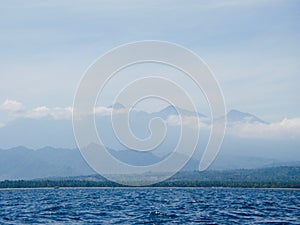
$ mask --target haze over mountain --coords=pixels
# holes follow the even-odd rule
[[[0,180],[36,179],[39,178],[60,177],[81,176],[95,174],[96,172],[88,166],[82,157],[79,150],[75,149],[59,149],[48,147],[36,150],[34,150],[19,146],[15,148],[4,150],[0,150]],[[217,158],[209,169],[210,170],[250,169],[280,166],[300,166],[300,161],[281,161],[283,160],[261,157],[256,157],[233,155],[227,155],[222,149],[222,153]],[[115,151],[110,149],[110,153],[115,157],[126,163],[133,165],[147,165],[155,163],[163,159],[151,153],[136,154],[136,152],[128,150]],[[182,171],[194,171],[198,170],[199,160],[193,156]]]
[[[50,115],[43,116],[45,117],[31,118],[21,117],[11,121],[4,126],[0,128],[0,148],[10,148],[18,146],[26,146],[33,149],[49,146],[61,148],[75,148],[76,144],[73,133],[71,118],[55,118]],[[152,118],[159,117],[166,121],[172,116],[176,116],[177,112],[174,106],[169,106],[158,112],[150,113],[143,111],[132,111],[130,115],[130,124],[133,131],[142,138],[149,136],[148,123]],[[110,115],[109,113],[96,115],[96,121],[98,125],[98,132],[101,132],[102,128],[106,128],[102,135],[107,144],[114,148],[118,147],[114,145],[119,141],[113,138],[114,134],[111,128]],[[238,122],[241,123],[260,123],[267,124],[266,122],[251,114],[241,112],[236,110],[232,110],[227,114],[228,125]],[[201,122],[209,123],[209,119],[206,115],[178,108],[177,109],[178,111],[185,119],[189,118],[198,117]],[[122,105],[118,103],[113,109],[119,110],[124,109]],[[108,109],[112,109],[111,105]]]
[[[242,123],[259,123],[268,124],[267,122],[261,119],[256,116],[249,113],[239,112],[241,111],[235,110],[230,110],[227,115],[227,121],[229,124],[232,123],[237,123],[235,122]]]
[[[85,162],[75,144],[71,121],[70,119],[53,119],[50,115],[42,118],[20,118],[12,121],[0,129],[0,144],[2,149],[13,148],[6,150],[0,150],[0,179],[29,179],[47,177],[88,175],[95,173]],[[253,135],[248,129],[266,129],[275,126],[249,113],[244,113],[236,110],[232,110],[227,113],[228,129],[219,154],[210,169],[224,169],[257,168],[274,165],[292,165],[300,161],[300,143],[299,139],[287,136],[276,138]],[[109,113],[96,115],[96,123],[101,138],[113,156],[122,161],[134,165],[148,165],[160,161],[167,156],[176,146],[178,138],[179,125],[172,120],[177,116],[177,110],[181,115],[185,126],[195,126],[194,118],[198,117],[201,122],[201,130],[199,144],[193,156],[183,170],[197,170],[199,162],[208,139],[210,126],[209,118],[202,114],[189,111],[172,107],[168,107],[158,112],[151,113],[143,111],[132,111],[130,117],[130,123],[133,133],[142,138],[148,137],[150,133],[148,126],[149,121],[155,117],[160,117],[166,122],[168,131],[162,144],[152,151],[147,153],[134,151],[125,148],[114,135],[110,120]],[[122,116],[123,106],[119,104],[106,109],[120,110],[120,116]],[[242,132],[248,132],[244,136]],[[25,147],[14,147],[16,146],[27,146]],[[28,148],[39,149],[34,150]]]

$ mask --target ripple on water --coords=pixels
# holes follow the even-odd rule
[[[157,224],[161,223],[168,224],[204,223],[215,224],[247,224],[252,223],[267,224],[271,223],[284,224],[300,224],[300,191],[292,190],[235,189],[186,188],[107,188],[91,189],[84,188],[80,189],[66,189],[4,190],[0,190],[0,224],[30,224],[34,223],[49,224],[85,224],[89,223],[108,224],[114,223],[125,224]]]

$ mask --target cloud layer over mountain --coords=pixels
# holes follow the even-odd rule
[[[29,178],[44,177],[50,174],[54,176],[78,175],[91,173],[86,164],[81,157],[78,150],[67,150],[61,148],[76,148],[71,119],[72,107],[37,107],[33,109],[28,109],[21,103],[11,100],[6,100],[1,107],[1,111],[7,113],[11,120],[0,129],[0,149],[2,157],[3,171],[13,171],[0,179],[11,179],[23,177]],[[269,123],[249,113],[245,113],[235,110],[230,110],[226,116],[228,123],[224,141],[216,160],[210,168],[217,169],[256,168],[281,163],[292,163],[300,159],[300,118],[287,119],[277,122]],[[169,106],[157,112],[149,112],[137,110],[130,111],[130,123],[133,133],[140,138],[147,138],[150,134],[149,121],[156,117],[161,117],[167,126],[167,133],[163,143],[147,155],[125,148],[116,138],[112,127],[110,114],[115,109],[119,117],[123,117],[127,111],[121,104],[115,106],[103,107],[96,107],[94,111],[99,135],[104,144],[110,149],[112,155],[120,160],[131,164],[142,165],[159,161],[167,156],[176,146],[179,137],[180,125],[187,126],[190,133],[195,129],[200,128],[200,137],[199,144],[192,158],[184,169],[193,170],[198,169],[199,161],[206,145],[211,127],[210,118],[205,115]],[[1,150],[15,147],[21,145],[35,149],[51,146],[60,149],[46,148],[37,152],[21,147],[10,150]],[[13,170],[11,166],[17,163],[22,164],[27,172],[23,174],[22,167],[18,170]],[[78,162],[80,166],[76,167],[72,161]],[[59,163],[55,159],[61,157]]]
[[[19,141],[24,139],[23,130],[30,130],[33,136],[37,135],[36,139],[46,140],[46,138],[40,138],[40,135],[58,132],[58,136],[72,137],[72,126],[71,122],[72,116],[72,107],[52,107],[41,106],[31,109],[27,109],[22,103],[15,100],[6,100],[1,104],[0,111],[5,114],[11,120],[4,124],[3,121],[0,125],[0,130],[1,138],[0,147],[14,147],[17,145],[27,145],[30,143]],[[241,138],[251,138],[272,140],[276,139],[287,140],[300,140],[300,118],[286,118],[281,121],[269,123],[249,113],[244,113],[237,110],[230,110],[227,115],[227,124],[226,135]],[[187,126],[193,129],[199,128],[203,131],[210,131],[211,127],[211,119],[202,114],[182,109],[169,106],[158,112],[151,113],[144,111],[131,110],[131,122],[132,130],[147,136],[148,124],[150,120],[156,117],[161,117],[170,128],[182,125]],[[97,106],[94,111],[96,118],[107,126],[110,122],[110,116],[113,111],[123,117],[127,111],[121,104],[107,107],[103,106]],[[65,144],[62,146],[54,145],[58,147],[74,147],[75,139],[71,140],[65,141],[72,145]],[[53,144],[45,142],[44,146]],[[8,145],[9,138],[11,141]],[[110,135],[114,135],[112,132]]]

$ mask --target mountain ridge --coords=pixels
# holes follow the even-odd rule
[[[62,147],[69,148],[76,148],[76,143],[73,132],[72,121],[65,119],[52,119],[48,117],[36,119],[32,118],[19,118],[10,122],[3,127],[0,127],[0,148],[11,148],[15,146],[22,145],[32,148],[40,148],[44,146]],[[133,128],[141,138],[145,138],[149,135],[148,124],[152,117],[160,117],[165,120],[172,115],[177,115],[176,111],[174,107],[169,106],[157,112],[152,113],[148,113],[144,111],[132,112],[132,116],[130,118],[131,123],[133,124]],[[266,124],[266,122],[252,114],[242,112],[235,110],[235,117],[232,119],[232,111],[228,112],[227,117],[229,117],[227,122],[233,124],[236,122],[236,118],[240,118],[240,123],[259,122]],[[112,133],[110,117],[104,114],[103,116],[96,116],[96,120],[101,124],[103,124],[102,127],[107,127]],[[203,114],[199,114],[182,109],[179,109],[179,112],[188,117],[198,116],[201,120],[205,120],[205,123],[209,123],[209,118]],[[113,133],[108,134],[105,130],[102,135],[110,142],[116,142],[116,140],[111,138]],[[111,147],[117,149],[120,147],[112,145]],[[251,119],[246,119],[250,117]]]
[[[48,147],[35,150],[20,146],[10,149],[0,149],[0,180],[4,180],[33,179],[51,177],[74,176],[79,176],[93,174],[95,173],[84,160],[79,150],[77,149],[63,149]],[[248,167],[246,163],[257,159],[249,157],[243,157],[231,156],[228,158],[223,158],[221,153],[221,158],[217,159],[209,170],[248,169],[253,169],[268,166],[285,165],[283,166],[294,165],[300,165],[300,162],[271,161],[265,158],[261,158],[256,164],[250,163]],[[140,153],[137,157],[135,152],[132,156],[129,150],[118,151],[110,149],[110,153],[115,157],[120,158],[118,159],[133,165],[152,164],[162,159],[163,158],[151,154],[145,155],[144,153]],[[190,171],[197,170],[199,163],[199,159],[191,158],[182,171]],[[242,162],[234,167],[232,167],[234,161],[238,161]],[[142,164],[143,156],[147,158]],[[226,164],[222,166],[222,162]]]

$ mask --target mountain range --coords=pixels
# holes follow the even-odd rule
[[[76,148],[76,143],[73,132],[72,123],[70,119],[56,119],[50,116],[47,116],[42,118],[18,118],[9,122],[4,126],[0,128],[0,148],[6,149],[18,146],[24,146],[35,149],[42,148],[46,146],[50,146],[60,148]],[[202,122],[209,123],[210,119],[206,115],[171,106],[169,106],[157,112],[149,113],[145,111],[132,111],[130,115],[130,124],[133,132],[140,138],[144,138],[149,136],[148,124],[151,119],[155,117],[159,117],[166,120],[171,116],[177,115],[177,110],[182,116],[189,117],[198,117]],[[104,144],[111,148],[116,149],[123,148],[114,137],[114,132],[111,125],[110,116],[108,115],[96,116],[96,120],[98,131],[101,137],[103,136]],[[267,124],[267,122],[249,113],[244,113],[237,110],[232,110],[228,112],[227,117],[228,124],[237,122],[244,123],[258,123]],[[122,109],[123,107],[120,103],[115,106],[109,106],[115,109]],[[176,131],[172,130],[168,133],[176,133]]]
[[[0,180],[11,179],[30,179],[50,177],[80,176],[94,174],[95,172],[87,165],[76,146],[72,128],[71,120],[56,120],[50,117],[37,119],[21,118],[12,121],[0,129]],[[268,166],[285,165],[298,165],[300,160],[300,142],[297,140],[274,140],[241,137],[237,136],[226,135],[219,154],[209,170],[247,169],[260,168]],[[106,115],[96,116],[96,122],[99,134],[105,145],[113,156],[121,161],[134,165],[140,166],[152,164],[160,161],[164,158],[175,148],[178,138],[178,126],[168,125],[168,131],[165,139],[159,147],[149,152],[139,152],[126,149],[118,140],[114,135],[110,120],[110,116]],[[171,115],[177,115],[177,111],[182,115],[188,117],[197,117],[202,121],[207,123],[208,119],[204,114],[197,113],[186,110],[173,107],[167,107],[158,112],[150,113],[143,111],[132,111],[130,124],[134,134],[141,138],[147,137],[150,132],[147,128],[150,120],[155,117],[160,117],[166,121]],[[241,124],[267,124],[269,123],[249,113],[245,113],[235,110],[230,110],[227,115],[228,126],[232,126],[236,123]],[[201,157],[209,136],[209,131],[204,130],[200,135],[200,141],[194,154],[183,170],[188,171],[197,170],[199,163]],[[122,109],[123,105],[113,106],[114,109]]]
[[[94,172],[83,159],[78,149],[60,149],[48,147],[36,150],[34,150],[19,146],[15,148],[4,150],[0,150],[0,180],[17,180],[21,179],[30,180],[30,179],[63,177],[86,176],[95,174],[95,170]],[[213,171],[220,170],[249,169],[253,169],[269,167],[284,166],[300,166],[300,161],[296,161],[282,162],[265,158],[246,157],[238,156],[229,156],[223,155],[215,161],[209,169]],[[127,150],[121,151],[110,150],[111,154],[123,161],[130,164],[137,165],[146,164],[150,164],[161,160],[158,156],[148,153],[142,157],[139,155],[132,154],[132,151]],[[199,161],[195,158],[191,158],[191,159],[182,171],[196,171],[198,167]]]

